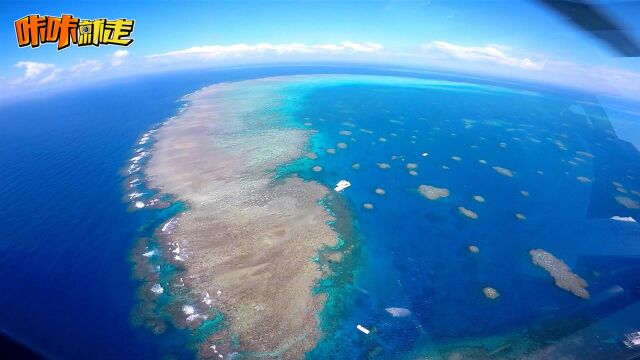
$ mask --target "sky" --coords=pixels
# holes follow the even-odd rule
[[[495,76],[551,83],[590,91],[609,96],[640,100],[640,58],[620,58],[602,43],[578,30],[555,13],[532,0],[412,1],[345,0],[339,1],[295,0],[257,1],[42,1],[0,1],[0,96],[8,97],[37,90],[52,91],[80,83],[89,83],[104,79],[180,69],[269,63],[344,62],[401,65],[436,70]],[[71,14],[82,19],[135,19],[134,42],[128,47],[103,45],[98,48],[71,46],[59,52],[54,44],[45,44],[35,49],[17,46],[14,21],[30,14],[51,15]],[[598,0],[598,4],[640,41],[640,2],[627,0],[615,1]]]

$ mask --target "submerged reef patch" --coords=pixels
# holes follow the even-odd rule
[[[616,196],[615,199],[618,203],[629,209],[640,209],[640,202],[637,201],[625,196]]]
[[[409,309],[396,307],[389,307],[384,310],[394,317],[406,317],[411,315],[411,311]]]
[[[471,210],[461,206],[462,207],[458,207],[459,212],[463,215],[471,219],[477,219],[478,217],[477,213]]]
[[[429,200],[436,200],[448,197],[450,193],[448,189],[444,188],[439,188],[434,186],[428,185],[420,185],[418,188],[419,193]]]
[[[572,272],[570,268],[560,259],[559,259],[550,253],[542,249],[531,249],[529,253],[534,264],[543,268],[554,278],[556,286],[568,291],[581,298],[588,299],[590,295],[586,288],[588,285],[584,279]]]
[[[494,300],[498,298],[500,296],[497,290],[491,287],[486,287],[482,289],[484,296],[489,299]]]
[[[496,172],[504,176],[509,177],[513,177],[513,173],[511,170],[501,167],[497,166],[493,166],[495,167],[492,167]]]

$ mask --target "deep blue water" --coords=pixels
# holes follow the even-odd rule
[[[345,177],[354,185],[344,193],[361,234],[361,252],[355,280],[340,296],[350,311],[332,324],[335,333],[324,340],[315,354],[334,354],[340,345],[342,358],[357,358],[382,349],[383,357],[437,341],[519,329],[536,319],[568,313],[583,305],[585,301],[554,287],[546,273],[530,264],[527,249],[539,246],[562,258],[588,281],[592,298],[584,314],[589,317],[609,314],[616,306],[599,301],[599,295],[613,284],[630,284],[637,265],[633,258],[640,250],[637,226],[608,220],[611,215],[639,215],[613,201],[612,181],[624,181],[625,188],[640,190],[640,160],[634,147],[619,140],[606,140],[607,122],[597,107],[588,110],[590,118],[563,111],[571,102],[563,98],[522,97],[511,94],[444,93],[374,87],[344,88],[314,91],[299,117],[309,117],[321,133],[313,139],[325,171],[320,174],[302,173],[330,185]],[[286,74],[332,72],[390,74],[373,69],[305,67],[284,67],[255,70],[201,71],[133,78],[1,106],[0,112],[0,262],[0,329],[49,356],[68,358],[158,358],[167,353],[189,358],[186,335],[176,329],[159,336],[131,325],[131,312],[138,301],[130,256],[141,227],[155,219],[156,211],[128,212],[123,199],[123,169],[140,134],[176,113],[181,96],[215,82]],[[321,148],[335,145],[346,120],[358,125],[353,131],[359,142],[331,157]],[[439,202],[429,202],[413,191],[421,183],[450,188],[452,196]],[[506,130],[523,126],[543,143],[545,151],[532,153],[529,148],[537,145]],[[389,160],[390,155],[402,155],[419,165],[417,177],[408,175],[403,162]],[[390,318],[384,307],[409,307],[414,315],[401,319]],[[492,302],[482,297],[481,288],[490,285],[501,291],[499,300]],[[577,168],[568,163],[580,149],[594,154]],[[565,132],[566,153],[544,139]],[[480,216],[475,222],[458,215],[458,205],[475,210]],[[514,178],[502,177],[489,168],[495,164],[516,171]],[[377,329],[366,339],[353,329],[356,323]],[[462,118],[494,122],[463,128]],[[465,247],[473,243],[481,248],[480,258],[471,256]],[[385,172],[374,167],[376,162],[389,162],[393,167]],[[582,184],[575,179],[580,174],[594,179],[592,184]],[[383,198],[372,193],[376,185],[388,190]],[[482,195],[488,200],[483,205],[473,202],[472,195]],[[374,211],[362,211],[364,201],[374,203]],[[515,212],[527,214],[525,223],[512,217]],[[359,127],[374,130],[374,136],[357,131]],[[350,167],[356,160],[364,167],[358,172]],[[519,195],[520,189],[531,192],[529,199]],[[404,122],[404,126],[387,121],[392,117]],[[488,160],[489,166],[476,163],[479,157]],[[450,159],[451,155],[463,158],[459,164]],[[437,124],[439,133],[427,134]],[[507,152],[496,144],[507,142]],[[545,176],[535,177],[539,167]],[[415,133],[417,145],[409,143]],[[634,179],[622,177],[632,171]],[[387,143],[375,142],[382,135]],[[568,129],[559,120],[572,124]]]
[[[0,328],[49,355],[70,358],[116,358],[128,355],[140,358],[155,358],[164,352],[163,343],[145,331],[135,330],[130,326],[129,317],[135,298],[136,284],[132,281],[129,257],[137,227],[145,222],[145,214],[129,214],[122,200],[122,179],[120,172],[136,138],[152,124],[174,114],[177,98],[192,86],[164,85],[163,79],[107,85],[96,89],[86,89],[3,107],[0,125],[0,201],[3,205],[2,216],[4,224],[0,230],[0,275],[3,280],[0,286]]]

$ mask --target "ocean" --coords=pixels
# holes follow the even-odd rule
[[[625,207],[614,199],[638,187],[639,153],[635,147],[617,138],[599,108],[561,93],[528,92],[451,83],[412,87],[364,83],[322,87],[311,95],[297,117],[309,120],[318,134],[312,137],[312,150],[320,155],[318,160],[305,160],[286,169],[330,186],[346,178],[352,185],[342,193],[352,208],[359,235],[361,257],[354,280],[339,296],[345,311],[323,319],[333,325],[330,334],[312,354],[315,359],[342,354],[343,358],[414,356],[450,355],[453,348],[467,349],[462,355],[480,356],[473,349],[481,346],[488,352],[510,346],[502,355],[516,357],[533,351],[540,343],[559,341],[581,328],[637,302],[638,224],[609,219],[614,216],[638,216],[638,209]],[[554,286],[547,273],[533,265],[528,250],[542,248],[559,257],[587,281],[591,298],[587,301]],[[620,334],[633,330],[633,321],[625,321],[611,328],[599,329],[598,356],[609,356],[619,350]],[[418,193],[420,184],[449,189],[450,196],[431,202]],[[411,317],[391,317],[387,308],[404,308],[411,311]],[[483,297],[482,288],[493,287],[501,294],[495,301]],[[377,330],[375,336],[362,336],[355,329],[358,324]],[[473,211],[477,219],[471,219],[460,213],[459,206]],[[510,177],[499,173],[494,167],[509,169]],[[312,165],[320,165],[324,171],[312,172]],[[469,246],[479,247],[479,254],[469,252]],[[630,319],[638,319],[638,307],[634,310]],[[349,145],[340,150],[340,142]],[[338,149],[334,155],[326,149]]]
[[[637,223],[609,219],[614,216],[639,218],[640,155],[635,147],[617,136],[606,113],[591,96],[531,85],[465,84],[445,82],[462,78],[360,67],[282,67],[195,71],[123,79],[1,106],[0,111],[0,193],[1,210],[0,245],[0,330],[52,358],[159,358],[168,354],[182,359],[196,356],[189,332],[170,327],[160,336],[133,324],[134,310],[140,303],[140,281],[135,279],[132,253],[141,236],[148,236],[164,214],[157,210],[132,211],[123,198],[126,166],[141,135],[177,113],[184,95],[217,82],[295,74],[334,73],[411,76],[435,79],[429,86],[401,86],[382,82],[337,84],[314,88],[292,112],[292,126],[317,130],[308,147],[320,156],[283,165],[279,177],[294,173],[332,188],[341,178],[352,183],[340,196],[349,208],[349,225],[357,230],[343,240],[354,247],[353,257],[316,291],[328,293],[328,307],[319,315],[325,335],[308,358],[399,358],[451,354],[454,350],[496,352],[507,357],[540,350],[541,345],[553,343],[564,352],[586,354],[626,354],[618,338],[640,322],[640,310],[637,305],[640,243]],[[557,287],[543,269],[533,265],[528,251],[539,247],[558,257],[588,283],[588,301]],[[449,189],[447,198],[430,201],[419,193],[420,184]],[[575,334],[602,339],[578,350],[562,342]],[[410,316],[390,316],[389,308],[409,309]],[[499,297],[493,300],[482,295],[485,287],[497,289]],[[474,211],[476,220],[463,215],[459,208]],[[372,331],[366,336],[355,327],[360,324]],[[511,177],[500,173],[493,168],[509,169]],[[312,172],[312,166],[322,166],[323,172]],[[470,245],[477,246],[479,253],[469,252]]]

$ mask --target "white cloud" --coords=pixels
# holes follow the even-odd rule
[[[263,43],[253,44],[246,44],[242,43],[229,45],[211,45],[201,46],[159,54],[146,56],[148,59],[153,60],[162,59],[167,60],[183,58],[219,59],[230,58],[237,58],[270,54],[317,54],[322,53],[333,54],[368,53],[378,51],[384,48],[381,44],[367,42],[363,43],[357,43],[349,41],[345,41],[337,44],[319,44],[313,45],[296,43],[280,44]]]
[[[640,99],[640,72],[607,66],[596,66],[580,64],[574,62],[564,61],[549,61],[545,69],[546,80],[563,85],[584,89],[592,89],[597,93],[631,98]]]
[[[534,54],[530,52],[524,53],[517,53],[509,46],[494,44],[489,44],[482,46],[464,46],[444,41],[434,41],[420,46],[423,50],[422,57],[417,57],[423,65],[439,67],[448,70],[503,76],[555,84],[568,87],[582,89],[592,89],[595,93],[636,99],[640,97],[640,73],[620,68],[611,63],[599,66],[583,64],[572,61],[564,61],[556,59],[548,55]],[[451,61],[442,61],[443,57]]]
[[[443,71],[460,72],[472,74],[506,77],[543,82],[584,89],[591,89],[596,93],[640,99],[640,72],[630,69],[623,63],[607,60],[599,66],[555,59],[548,54],[518,51],[508,46],[496,44],[488,44],[480,46],[464,46],[444,41],[434,41],[426,44],[400,48],[388,49],[377,43],[344,41],[340,43],[308,44],[294,43],[278,44],[266,43],[198,46],[140,58],[132,57],[128,50],[119,50],[91,60],[85,60],[63,67],[48,63],[21,61],[14,65],[23,73],[12,79],[0,79],[0,97],[2,86],[15,92],[26,86],[34,88],[43,84],[54,86],[63,86],[80,81],[89,82],[112,77],[170,69],[247,63],[267,63],[280,60],[307,61],[325,60],[332,61],[345,61],[410,65]]]
[[[56,68],[47,75],[44,77],[39,81],[38,80],[38,84],[44,84],[57,79],[59,75],[62,71],[62,69]]]
[[[422,45],[423,50],[432,51],[459,59],[464,61],[479,62],[489,62],[502,65],[524,69],[530,69],[539,70],[544,67],[544,62],[540,61],[534,61],[526,57],[517,57],[513,55],[509,55],[505,52],[510,48],[492,44],[481,47],[459,45],[443,41],[432,41],[434,42]]]
[[[28,79],[32,79],[36,77],[47,70],[55,67],[55,65],[51,64],[33,62],[25,61],[21,61],[16,64],[16,67],[21,68],[25,68],[25,73],[24,77]]]
[[[112,66],[118,66],[124,64],[130,53],[126,50],[118,50],[111,56],[113,57],[112,62]]]
[[[113,56],[117,58],[123,58],[128,56],[129,54],[128,50],[117,50],[114,54]]]
[[[24,68],[25,72],[23,76],[17,78],[12,82],[15,84],[28,83],[43,84],[56,79],[61,71],[58,67],[52,64],[43,63],[28,61],[21,61],[14,65],[18,68]]]
[[[103,69],[103,66],[101,62],[94,60],[86,60],[79,63],[71,67],[70,70],[74,75],[83,75],[95,72]]]

